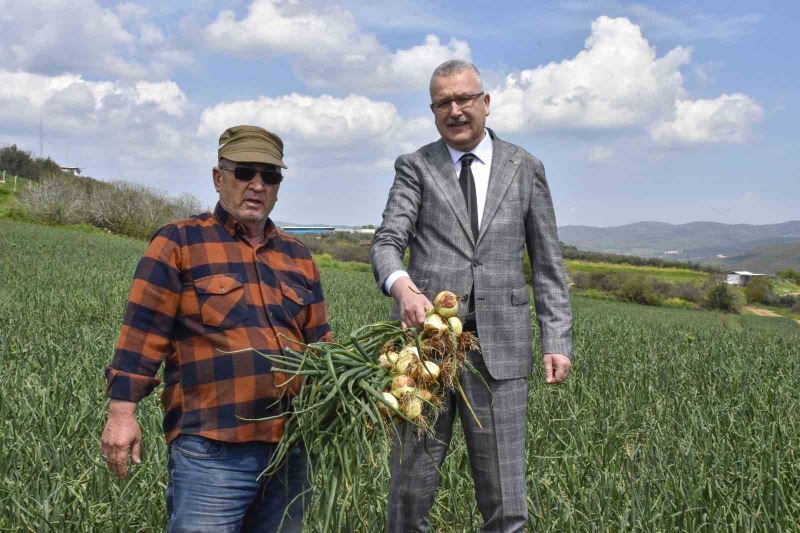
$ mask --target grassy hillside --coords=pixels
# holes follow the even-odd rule
[[[5,183],[0,183],[0,217],[6,216],[13,203],[15,200],[14,188],[15,184],[14,177],[7,174]],[[16,191],[18,194],[20,190],[28,184],[29,180],[22,178],[17,178]]]
[[[544,387],[539,367],[531,378],[527,447],[530,531],[602,530],[792,530],[800,520],[800,392],[800,327],[788,320],[664,309],[575,298],[575,372],[565,387]],[[118,332],[131,275],[145,243],[117,237],[0,220],[0,511],[0,530],[163,530],[165,523],[166,450],[160,432],[161,413],[156,393],[142,402],[137,411],[144,431],[144,461],[124,483],[113,480],[100,459],[98,438],[104,422],[104,366],[109,361]],[[388,315],[390,301],[379,294],[369,273],[324,267],[322,274],[334,330],[339,334]],[[436,531],[474,531],[479,527],[463,440],[457,428],[450,456],[442,468],[443,484],[430,520]],[[387,484],[386,469],[364,465],[358,513],[372,532],[383,529]],[[314,532],[317,510],[312,507],[307,525]]]
[[[646,267],[623,264],[616,264],[600,262],[595,262],[571,260],[565,260],[565,267],[570,274],[576,272],[597,272],[601,271],[608,272],[645,275],[670,282],[693,283],[702,283],[708,279],[708,273],[681,268],[668,268]]]
[[[747,270],[755,272],[772,274],[776,272],[788,269],[800,270],[800,241],[786,244],[772,244],[752,249],[744,253],[729,256],[722,260],[720,264],[730,270]]]

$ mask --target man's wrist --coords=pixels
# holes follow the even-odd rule
[[[403,270],[397,270],[388,276],[384,284],[385,290],[388,295],[393,295],[392,288],[397,280],[404,278],[410,278],[407,272]]]
[[[410,294],[409,288],[413,289],[415,286],[409,276],[403,276],[394,281],[390,293],[393,298],[398,301],[399,301]]]
[[[108,410],[109,416],[121,417],[130,416],[135,417],[136,406],[136,402],[116,399],[110,399],[108,405]]]

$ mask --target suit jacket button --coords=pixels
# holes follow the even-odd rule
[[[474,266],[472,267],[477,267],[481,265],[481,262],[479,260],[475,259],[472,264]]]

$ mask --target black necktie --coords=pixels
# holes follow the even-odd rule
[[[467,206],[473,237],[477,240],[479,230],[478,223],[478,219],[477,200],[474,179],[471,169],[471,162],[475,159],[475,155],[471,153],[466,153],[460,157],[461,167],[459,178],[461,189]]]

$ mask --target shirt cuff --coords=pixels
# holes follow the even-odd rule
[[[386,293],[390,295],[391,293],[391,288],[395,281],[401,277],[405,277],[410,278],[409,274],[403,270],[397,270],[388,276],[384,284],[384,288]]]
[[[107,367],[105,372],[107,381],[107,394],[108,398],[137,402],[151,393],[153,389],[161,383],[160,379],[137,374],[130,373],[118,370],[111,367]]]

